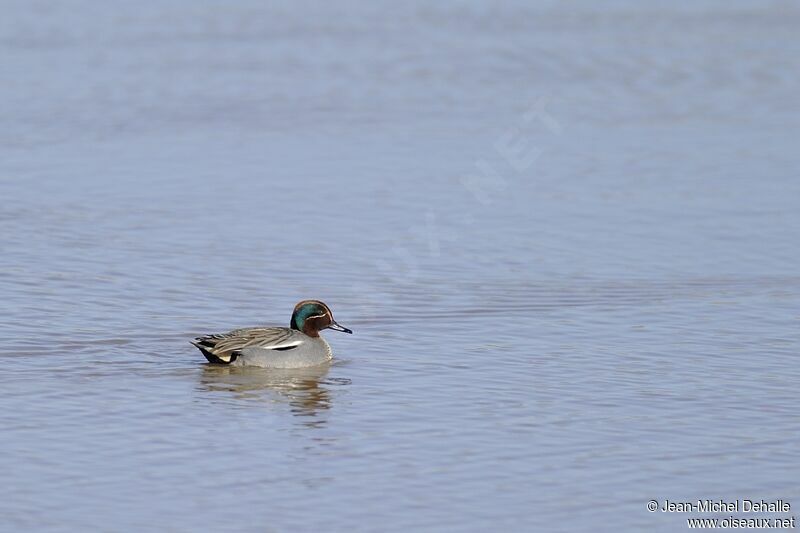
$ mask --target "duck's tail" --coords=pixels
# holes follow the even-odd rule
[[[226,365],[231,363],[236,360],[238,354],[230,352],[215,353],[212,351],[215,345],[213,338],[205,337],[198,337],[189,342],[199,349],[209,362],[213,364],[222,364]]]

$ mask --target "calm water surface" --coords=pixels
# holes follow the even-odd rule
[[[681,8],[635,2],[506,3],[502,7],[467,1],[438,6],[416,1],[400,5],[239,2],[233,5],[205,1],[132,4],[5,2],[0,27],[0,359],[0,529],[48,531],[685,531],[685,516],[646,512],[648,499],[783,499],[799,510],[800,347],[800,150],[800,10],[791,2],[700,2]],[[287,373],[210,367],[187,340],[195,335],[266,323],[288,324],[292,306],[301,298],[322,298],[355,335],[327,334],[338,357],[330,367]]]

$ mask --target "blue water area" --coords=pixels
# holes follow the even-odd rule
[[[648,512],[648,501],[785,500],[793,511],[752,517],[790,517],[800,502],[797,474],[800,430],[800,208],[800,10],[794,2],[703,1],[683,5],[633,1],[404,3],[153,1],[124,4],[84,0],[66,3],[8,0],[0,18],[0,401],[0,529],[10,531],[686,531],[686,519],[716,514]],[[262,324],[288,326],[293,306],[308,297],[323,300],[353,335],[323,331],[336,356],[329,366],[286,372],[211,366],[188,341],[195,336]]]

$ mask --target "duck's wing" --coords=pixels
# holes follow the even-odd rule
[[[202,352],[209,362],[227,364],[235,361],[242,349],[250,347],[256,347],[273,350],[288,350],[298,347],[302,342],[303,334],[296,330],[282,327],[268,327],[266,328],[247,328],[234,330],[229,333],[209,335],[196,338],[192,343]]]

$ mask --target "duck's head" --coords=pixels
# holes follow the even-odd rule
[[[333,319],[332,313],[328,306],[321,301],[313,300],[305,300],[298,303],[295,307],[291,319],[290,328],[301,331],[307,335],[313,337],[318,337],[320,330],[328,328],[347,333],[352,334],[351,330],[340,325]]]

